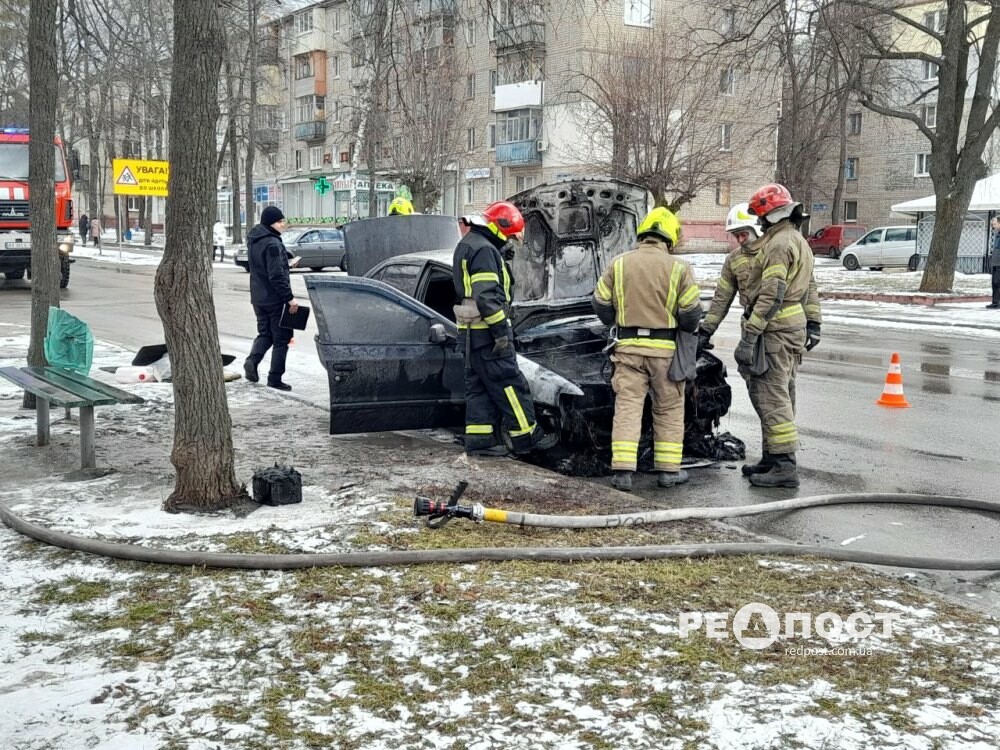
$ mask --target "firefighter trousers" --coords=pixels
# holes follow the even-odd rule
[[[527,382],[520,371],[513,348],[509,347],[500,355],[493,354],[492,346],[474,348],[469,352],[465,374],[466,409],[466,426],[465,447],[467,451],[491,448],[500,443],[501,430],[505,425],[511,439],[511,446],[516,454],[527,451],[544,436],[536,424],[534,405]]]
[[[654,467],[656,471],[676,473],[680,470],[683,448],[684,426],[684,404],[685,382],[671,382],[667,375],[673,357],[655,357],[632,353],[616,352],[611,357],[614,367],[612,386],[615,393],[615,406],[612,436],[612,470],[632,471],[636,469],[644,406],[647,394],[651,395],[654,438]]]
[[[745,366],[739,366],[740,373],[746,381],[751,402],[761,422],[763,450],[774,455],[795,453],[798,448],[798,434],[795,422],[796,377],[806,340],[805,327],[787,330],[763,333],[768,369],[762,376],[753,376]]]

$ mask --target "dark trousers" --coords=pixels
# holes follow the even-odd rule
[[[1000,305],[1000,266],[992,267],[992,275],[991,279],[992,289],[992,304],[996,305]]]
[[[212,257],[214,262],[215,254],[216,249],[219,253],[220,261],[225,261],[224,253],[225,247],[224,245],[215,245],[213,248],[213,253]]]
[[[491,345],[472,349],[469,354],[465,371],[466,411],[466,450],[486,449],[499,444],[503,422],[510,434],[512,447],[515,452],[526,452],[544,435],[536,424],[534,406],[528,385],[517,364],[515,352],[510,346],[503,355],[494,355]]]
[[[293,330],[279,326],[280,318],[285,305],[280,305],[253,306],[257,321],[257,328],[258,334],[253,343],[248,359],[258,366],[267,352],[271,348],[270,368],[268,376],[268,383],[279,383],[285,371],[285,366],[289,343],[293,334]]]

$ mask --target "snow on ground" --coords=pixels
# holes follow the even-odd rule
[[[928,596],[904,583],[838,564],[738,559],[565,565],[525,563],[257,572],[145,566],[42,547],[0,527],[0,748],[15,750],[176,750],[478,748],[748,748],[988,748],[1000,734],[1000,633],[994,623]],[[20,467],[0,485],[0,500],[39,522],[76,534],[182,548],[259,552],[448,546],[483,533],[497,544],[630,543],[630,529],[609,537],[469,525],[432,532],[416,524],[400,497],[371,481],[374,471],[396,477],[408,469],[416,482],[431,482],[446,450],[419,443],[390,452],[362,441],[318,435],[289,402],[264,389],[239,382],[228,386],[240,475],[279,444],[296,443],[306,479],[303,505],[261,509],[248,516],[170,516],[157,509],[172,483],[168,460],[172,397],[168,384],[126,386],[148,399],[143,406],[98,409],[98,458],[113,450],[118,473],[93,479],[64,476],[76,456],[76,427],[57,423],[51,449],[32,449],[33,420],[18,409],[19,392],[0,384],[0,452]],[[857,644],[860,654],[827,652],[848,642],[786,636],[765,652],[742,649],[735,641],[679,636],[680,611],[734,611],[749,601],[766,601],[778,611],[892,612],[900,618],[891,636],[876,635]],[[26,337],[0,336],[0,366],[24,359]],[[127,362],[130,352],[97,342],[94,365]]]
[[[73,251],[73,257],[105,263],[136,266],[158,266],[162,257],[162,254],[146,254],[131,252],[115,247],[104,247],[99,249],[91,245],[86,246],[76,245]]]

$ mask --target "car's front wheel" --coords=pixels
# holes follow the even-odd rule
[[[919,254],[913,254],[909,259],[907,267],[909,271],[914,272],[918,270],[919,266]]]
[[[854,271],[860,269],[860,264],[856,256],[852,255],[846,255],[843,260],[843,266],[848,270]]]
[[[236,265],[243,269],[245,272],[249,273],[249,264],[247,263],[236,263]]]
[[[25,271],[23,269],[18,271],[9,271],[4,274],[6,279],[11,280],[18,280],[23,279],[25,275]]]

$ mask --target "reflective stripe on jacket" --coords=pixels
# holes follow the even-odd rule
[[[755,269],[748,288],[748,318],[745,323],[745,331],[758,335],[766,330],[777,331],[805,327],[807,320],[821,323],[821,313],[817,289],[813,273],[814,265],[813,253],[797,228],[790,221],[782,221],[768,229],[759,243],[759,252],[755,260]]]
[[[509,323],[508,316],[510,307],[512,279],[494,240],[487,234],[487,230],[474,226],[457,245],[453,260],[453,281],[458,301],[474,299],[482,320],[467,326],[460,324],[460,328],[470,327],[477,330],[488,330],[494,339],[509,335]]]
[[[612,306],[615,312],[614,322],[621,328],[633,328],[653,330],[678,329],[678,314],[695,311],[700,315],[700,292],[689,264],[670,254],[667,244],[651,237],[646,237],[632,250],[615,257],[599,280],[594,293],[594,300],[597,305]],[[619,340],[615,350],[659,357],[672,356],[676,346],[673,340],[654,338],[638,337]]]
[[[727,314],[734,300],[738,295],[740,304],[745,309],[749,303],[748,294],[751,279],[755,271],[755,259],[758,252],[758,240],[735,249],[725,258],[720,277],[708,312],[699,329],[713,335]]]

